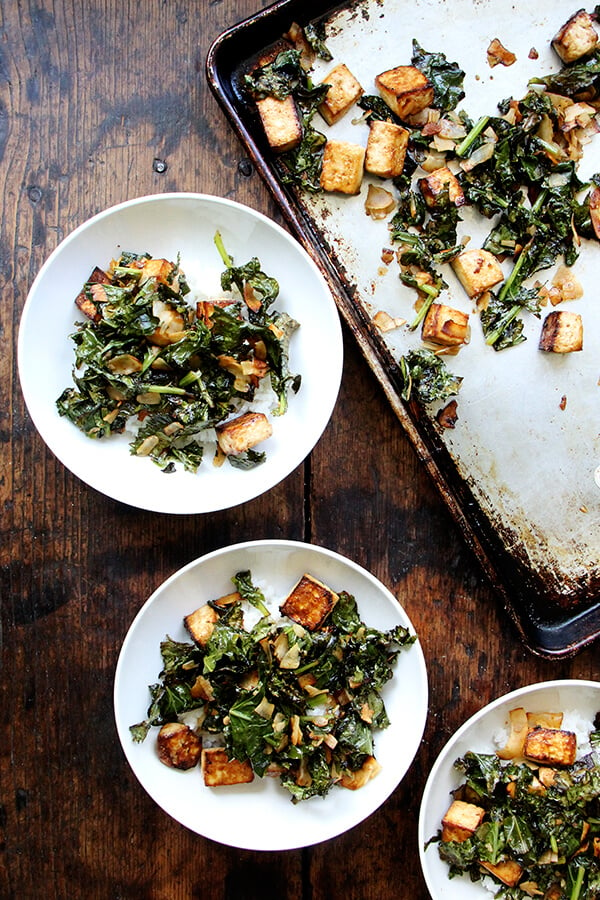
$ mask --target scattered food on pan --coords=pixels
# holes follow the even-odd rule
[[[549,40],[559,63],[555,72],[531,78],[520,97],[501,98],[495,109],[473,121],[462,108],[464,71],[443,52],[426,50],[413,38],[411,59],[400,59],[395,67],[372,73],[373,90],[351,70],[346,61],[332,59],[324,33],[312,25],[310,36],[296,23],[287,35],[288,45],[253,66],[244,79],[249,102],[256,103],[281,181],[304,191],[356,195],[369,178],[364,210],[371,220],[386,219],[401,282],[415,290],[415,316],[406,315],[405,328],[420,332],[423,344],[420,368],[432,353],[439,361],[425,391],[418,387],[426,381],[411,374],[415,360],[400,359],[405,380],[403,395],[425,402],[446,402],[450,383],[458,391],[460,377],[439,378],[449,344],[456,350],[468,344],[471,318],[479,320],[485,344],[498,352],[525,342],[525,323],[532,316],[542,320],[543,307],[579,299],[583,293],[573,270],[583,241],[600,239],[600,172],[583,184],[577,172],[585,147],[600,128],[600,56],[596,15],[581,10],[572,15]],[[583,322],[580,313],[560,309],[547,315],[539,328],[539,350],[563,355],[583,350]],[[278,127],[288,121],[294,145],[285,149],[272,136],[260,108],[267,98],[282,104]],[[461,210],[468,206],[492,225],[481,246],[471,247],[469,235],[460,235]],[[451,267],[473,308],[469,313],[444,300],[446,265]],[[517,59],[497,36],[486,49],[489,66],[511,66]],[[330,128],[347,116],[354,125],[369,125],[367,138],[357,128],[357,140],[338,140]],[[315,84],[310,75],[319,56],[332,62],[327,75]],[[538,273],[562,263],[549,285],[533,279]],[[386,266],[392,263],[392,247],[385,257]],[[539,55],[533,47],[528,56],[534,61]]]

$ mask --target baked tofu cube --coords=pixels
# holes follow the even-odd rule
[[[294,98],[289,95],[283,99],[269,96],[256,100],[256,105],[269,146],[277,153],[289,151],[299,144],[303,136],[302,124]]]
[[[423,323],[422,334],[423,340],[444,346],[457,346],[463,344],[467,338],[468,334],[469,315],[461,311],[442,304],[432,303]]]
[[[546,352],[563,353],[575,352],[583,350],[583,324],[580,314],[564,310],[554,310],[547,315],[543,324],[539,344],[539,349]]]
[[[363,174],[365,154],[365,149],[361,146],[353,143],[342,141],[327,141],[324,150],[320,183],[323,190],[330,192],[338,192],[351,195],[359,193]]]
[[[381,771],[381,766],[373,756],[368,756],[360,769],[353,772],[344,772],[339,782],[339,785],[350,790],[357,790],[361,788]]]
[[[240,455],[272,435],[272,426],[265,414],[250,411],[239,416],[216,429],[218,445],[225,455]]]
[[[483,820],[485,813],[484,809],[474,804],[458,800],[454,800],[442,820],[442,842],[463,842],[473,835]]]
[[[95,285],[100,285],[109,284],[111,280],[107,273],[98,267],[95,267],[90,275],[89,279],[75,299],[75,303],[82,313],[94,321],[100,321],[101,315],[97,303],[106,298],[104,292],[95,290]]]
[[[191,728],[181,722],[171,722],[162,726],[157,737],[157,749],[159,758],[162,763],[170,767],[186,770],[194,767],[200,760],[202,748],[202,741]]]
[[[504,274],[497,258],[491,252],[481,249],[472,249],[461,252],[452,262],[452,268],[470,298],[476,298],[504,280]]]
[[[391,122],[376,120],[371,123],[366,149],[365,166],[366,172],[385,178],[395,178],[403,172],[409,134],[408,130]]]
[[[197,644],[203,647],[208,643],[219,617],[218,613],[209,605],[205,604],[184,618],[184,625],[192,638]]]
[[[235,759],[229,759],[226,750],[222,748],[207,748],[202,750],[201,761],[201,766],[205,785],[210,787],[227,786],[252,782],[255,774],[249,761],[242,762]]]
[[[582,8],[572,16],[560,29],[552,41],[553,48],[564,63],[571,63],[591,53],[595,48],[598,42],[598,35],[594,27],[591,15]]]
[[[362,95],[364,91],[361,85],[344,63],[338,65],[324,78],[322,83],[330,85],[328,91],[319,107],[319,111],[324,119],[330,126],[336,123]]]
[[[465,205],[465,198],[464,193],[456,176],[449,168],[444,166],[437,169],[428,176],[418,180],[419,188],[428,207],[433,208],[438,204],[441,198],[447,195],[448,199],[458,207]]]
[[[328,587],[309,574],[304,574],[298,582],[280,608],[281,613],[311,631],[316,630],[321,627],[338,600],[338,595]]]
[[[144,262],[139,280],[140,285],[152,279],[161,284],[167,285],[174,291],[178,291],[178,281],[173,277],[175,264],[165,259],[151,258]]]
[[[404,119],[421,111],[432,104],[434,93],[433,86],[424,74],[414,66],[400,66],[377,75],[375,79],[375,84],[382,98],[386,104],[400,119]]]
[[[524,742],[523,754],[525,758],[546,765],[571,765],[575,762],[577,750],[577,742],[576,735],[572,732],[560,729],[554,729],[540,727],[529,732]]]
[[[480,860],[480,864],[485,870],[493,875],[504,884],[510,887],[515,887],[519,882],[523,873],[523,869],[520,864],[513,860],[505,860],[495,864]]]

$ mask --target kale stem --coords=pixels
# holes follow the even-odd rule
[[[426,296],[414,320],[409,326],[409,330],[414,331],[422,322],[425,318],[434,301],[439,294],[439,291],[436,287],[428,285],[419,285],[418,290],[423,292]]]
[[[527,259],[527,252],[532,243],[530,242],[521,252],[509,276],[506,280],[499,293],[498,299],[501,303],[511,291],[522,267]]]
[[[223,241],[222,236],[219,230],[216,230],[214,237],[214,242],[218,250],[222,260],[224,264],[227,268],[231,268],[233,264],[232,258],[230,257],[225,248]]]
[[[577,876],[571,892],[569,900],[579,900],[581,894],[581,890],[583,883],[585,872],[584,868],[582,866],[578,866]]]
[[[538,137],[536,139],[538,144],[554,159],[565,159],[566,157],[565,153],[561,149],[558,145],[549,143],[545,141]]]
[[[489,116],[483,115],[473,127],[461,143],[456,147],[456,155],[460,157],[464,156],[470,149],[473,143],[486,127],[489,121]]]
[[[202,397],[209,408],[214,408],[214,403],[209,392],[206,387],[200,371],[190,370],[179,382],[179,387],[188,387],[196,383]]]
[[[532,213],[537,214],[540,210],[544,203],[548,194],[548,189],[544,188],[540,193],[536,201],[532,206]]]
[[[509,311],[502,318],[496,329],[492,332],[489,333],[486,339],[486,345],[493,346],[500,337],[509,324],[514,320],[522,309],[520,305],[516,304],[509,309]]]
[[[157,385],[140,385],[140,390],[145,392],[169,395],[169,394],[178,395],[184,395],[188,393],[185,389],[173,386]]]

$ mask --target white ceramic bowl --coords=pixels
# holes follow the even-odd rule
[[[114,698],[117,729],[127,760],[142,786],[163,810],[192,831],[227,845],[254,850],[284,850],[314,844],[333,837],[358,824],[377,809],[395,789],[407,771],[420,744],[426,719],[428,698],[426,668],[419,641],[400,652],[394,676],[381,691],[391,723],[388,728],[375,734],[375,754],[383,770],[357,792],[334,787],[325,798],[315,797],[295,805],[277,779],[257,777],[252,784],[213,789],[205,787],[198,767],[183,773],[166,767],[158,760],[154,728],[141,745],[133,742],[128,727],[144,719],[149,703],[148,685],[155,683],[162,664],[158,644],[168,635],[175,640],[190,640],[181,619],[203,603],[232,590],[231,576],[249,568],[254,582],[283,600],[300,576],[307,571],[336,590],[346,590],[356,597],[360,614],[367,624],[384,630],[400,624],[415,632],[406,614],[392,594],[366,570],[332,551],[301,543],[285,541],[255,541],[217,550],[185,566],[158,588],[138,613],[123,643],[116,671]]]
[[[338,312],[323,275],[299,243],[278,225],[256,211],[229,200],[200,194],[163,194],[131,200],[96,215],[67,236],[46,261],[31,287],[21,321],[18,345],[19,375],[28,410],[38,431],[50,449],[71,472],[102,493],[132,506],[167,513],[202,513],[231,507],[256,497],[281,481],[304,460],[323,432],[336,402],[343,364],[342,338]],[[303,377],[299,394],[290,393],[288,413],[272,419],[274,435],[259,447],[267,453],[267,462],[251,470],[238,470],[228,464],[215,469],[209,454],[195,475],[181,470],[167,476],[150,460],[129,455],[130,436],[122,434],[95,442],[57,413],[56,400],[72,382],[74,321],[82,318],[73,301],[95,265],[104,267],[124,249],[174,259],[179,255],[188,280],[219,294],[223,264],[213,241],[216,230],[221,231],[226,249],[238,265],[258,256],[264,271],[279,281],[280,293],[274,308],[288,313],[301,324],[291,341],[290,369]]]
[[[531,712],[552,711],[565,713],[564,726],[568,727],[567,714],[575,712],[592,723],[600,708],[600,682],[580,680],[556,680],[527,686],[502,696],[480,710],[464,723],[443,748],[434,765],[428,778],[422,799],[418,834],[421,863],[426,883],[433,900],[490,900],[490,895],[480,882],[471,882],[468,877],[448,878],[448,865],[439,859],[437,844],[425,844],[440,830],[442,818],[452,801],[451,792],[461,784],[461,773],[453,769],[454,762],[468,751],[492,753],[500,748],[494,743],[494,736],[506,729],[509,710],[520,706]]]

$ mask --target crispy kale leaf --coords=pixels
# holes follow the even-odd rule
[[[420,46],[417,40],[413,39],[412,45],[413,49],[412,64],[426,76],[434,87],[434,94],[433,107],[443,111],[453,110],[464,97],[463,83],[465,74],[456,63],[450,63],[442,52],[427,52]]]
[[[423,403],[442,401],[457,393],[462,382],[462,378],[451,373],[442,358],[426,348],[412,350],[400,359],[400,367],[402,379],[402,390],[401,397],[408,402],[414,392]]]

